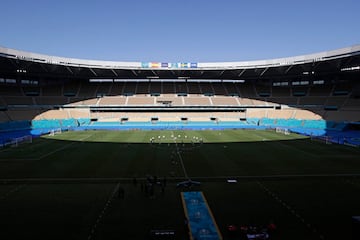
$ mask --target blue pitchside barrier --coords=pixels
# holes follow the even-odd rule
[[[13,138],[27,135],[38,136],[49,133],[54,130],[59,129],[63,131],[72,130],[84,131],[85,130],[215,130],[238,129],[255,129],[259,130],[281,128],[287,129],[290,132],[298,133],[304,135],[317,137],[326,136],[330,136],[334,142],[341,144],[348,144],[360,146],[360,124],[355,126],[355,123],[337,122],[321,120],[309,120],[289,119],[249,118],[244,121],[204,121],[200,122],[186,121],[165,122],[161,121],[134,122],[128,121],[107,122],[93,121],[89,118],[83,118],[77,119],[72,118],[68,119],[47,119],[27,121],[13,121],[0,123],[0,145],[13,139]]]

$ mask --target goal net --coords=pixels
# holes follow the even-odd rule
[[[330,136],[315,136],[311,135],[310,137],[311,141],[316,141],[321,142],[327,144],[332,144],[333,141],[332,140]]]
[[[57,129],[54,129],[50,131],[49,136],[54,136],[58,134],[61,134],[62,132],[61,128]]]
[[[12,147],[16,147],[20,144],[27,143],[32,143],[32,137],[31,135],[27,135],[25,136],[24,136],[12,139],[9,143],[8,145],[10,145]]]
[[[274,130],[278,133],[281,133],[286,135],[290,135],[289,129],[285,128],[280,128],[278,127]]]

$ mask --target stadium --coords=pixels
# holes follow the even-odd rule
[[[359,233],[355,230],[360,216],[359,172],[360,120],[360,44],[350,47],[306,55],[266,60],[235,62],[124,62],[89,60],[51,56],[0,47],[0,152],[2,233],[3,239],[35,238],[40,239],[356,239]],[[267,228],[276,224],[276,230]]]

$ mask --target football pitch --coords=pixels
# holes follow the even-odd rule
[[[182,191],[202,191],[206,198],[224,239],[239,239],[227,232],[226,225],[266,225],[272,221],[279,227],[272,239],[352,239],[351,216],[360,216],[360,150],[356,148],[314,141],[306,137],[292,133],[288,135],[264,130],[225,130],[221,131],[71,131],[51,136],[44,136],[18,146],[0,149],[0,172],[1,180],[0,191],[1,239],[150,239],[151,230],[174,231],[176,239],[189,239],[187,227],[184,223],[185,217],[180,195]],[[200,186],[177,187],[177,183],[189,179],[200,182]],[[161,182],[149,192],[145,186],[149,179]],[[123,190],[123,196],[119,198],[118,189]],[[229,184],[228,179],[236,181]]]

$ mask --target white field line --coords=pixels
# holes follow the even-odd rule
[[[91,240],[96,231],[97,228],[105,214],[115,196],[115,195],[118,191],[120,186],[120,183],[118,183],[114,188],[112,193],[109,197],[102,210],[99,214],[94,224],[91,229],[87,239],[90,240]]]
[[[225,179],[270,179],[275,178],[273,179],[290,178],[311,178],[316,177],[320,178],[335,177],[360,177],[360,173],[342,173],[338,174],[336,173],[322,174],[318,174],[314,173],[316,174],[284,174],[264,175],[239,175],[219,176],[197,176],[199,177],[194,176],[193,178],[200,179],[215,179],[213,180],[220,179],[218,180]]]
[[[23,185],[19,185],[14,188],[10,190],[2,196],[0,196],[0,200],[4,200],[5,199],[12,194],[19,191],[20,189],[26,186],[26,184],[21,184]]]
[[[257,181],[258,185],[269,195],[276,201],[279,203],[286,209],[296,218],[301,222],[311,231],[315,234],[318,234],[320,239],[322,240],[325,239],[323,235],[313,226],[309,223],[292,207],[284,201],[276,194],[273,192],[263,184],[261,182]]]
[[[312,157],[318,157],[318,155],[317,154],[313,154],[311,153],[298,148],[290,145],[288,145],[279,141],[276,143],[279,144],[284,147],[295,150],[296,151],[300,152]]]
[[[34,142],[30,144],[29,145],[38,147],[43,145],[46,144],[46,141],[44,141],[42,142],[34,143]],[[0,153],[3,152],[7,152],[15,149],[11,147],[7,147],[7,148],[0,149]]]
[[[317,157],[317,155],[311,153],[303,150],[296,147],[290,146],[285,144],[280,141],[282,141],[281,139],[277,140],[275,140],[267,141],[270,139],[264,139],[266,140],[262,142],[268,143],[272,143],[276,142],[276,143],[281,145],[282,146],[287,148],[290,149],[300,152],[301,152],[309,156],[313,157]],[[258,134],[254,134],[260,138],[262,138],[262,136]],[[291,138],[290,140],[292,140]]]
[[[356,183],[353,178],[349,179],[343,179],[343,180],[345,183],[350,185],[355,188],[360,189],[360,187],[359,183]]]
[[[173,139],[176,147],[176,151],[178,156],[180,160],[181,165],[183,170],[184,176],[187,179],[189,179],[187,172],[185,168],[181,154],[177,143],[176,139]],[[171,134],[174,136],[175,135],[173,131],[171,131]]]
[[[203,176],[199,177],[192,177],[192,179],[206,181],[206,180],[219,182],[221,181],[226,182],[227,179],[248,180],[264,180],[271,179],[269,180],[284,179],[311,178],[347,178],[360,177],[360,173],[348,174],[312,174],[306,175],[302,174],[286,175],[257,175],[251,176],[247,175],[237,176],[227,176],[207,177]],[[6,178],[0,179],[0,183],[4,184],[21,183],[58,183],[71,183],[75,182],[84,183],[101,182],[105,183],[128,182],[132,182],[133,177],[103,178],[84,178],[78,177],[80,178]],[[169,179],[169,181],[177,182],[185,179],[183,178],[177,177]],[[146,180],[146,178],[138,178],[138,180]]]
[[[7,159],[1,159],[0,162],[5,161],[37,161],[49,156],[55,153],[63,150],[73,145],[83,141],[91,137],[93,134],[82,138],[76,141],[63,146],[50,152],[46,153],[39,157],[35,158],[25,158]]]

